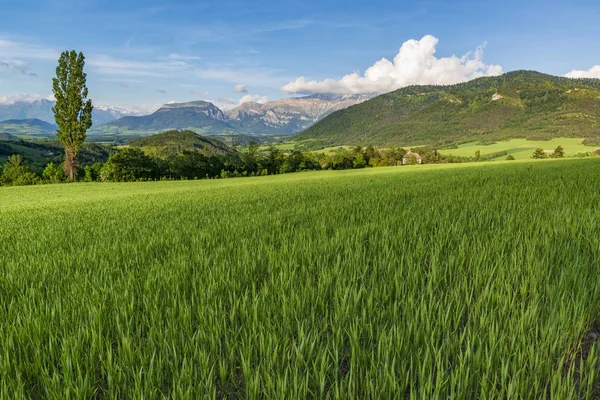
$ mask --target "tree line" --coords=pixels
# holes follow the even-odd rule
[[[105,162],[98,162],[76,165],[73,171],[75,178],[71,179],[63,164],[52,162],[48,163],[43,170],[37,172],[27,164],[21,155],[11,155],[5,163],[0,176],[0,184],[5,186],[80,181],[124,182],[162,180],[220,179],[236,177],[276,175],[311,170],[335,170],[358,169],[372,167],[399,166],[407,153],[406,149],[399,147],[384,149],[378,149],[371,145],[338,151],[329,154],[294,151],[285,153],[273,145],[261,152],[257,142],[251,141],[248,146],[230,154],[222,155],[206,155],[196,151],[184,151],[180,154],[160,156],[146,154],[141,148],[125,148],[111,154]],[[441,155],[436,149],[421,148],[413,150],[421,155],[423,163],[452,163],[469,161],[468,158]],[[407,164],[416,164],[416,158],[409,158]]]

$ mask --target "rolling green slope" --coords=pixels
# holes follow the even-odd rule
[[[524,138],[546,139],[554,137],[600,137],[600,80],[590,79],[573,80],[529,71],[516,71],[497,77],[480,78],[467,83],[450,86],[413,86],[382,95],[360,104],[334,113],[305,131],[295,136],[296,141],[311,139],[315,146],[372,144],[379,145],[418,143],[439,145],[464,142],[485,138],[493,139]]]
[[[0,132],[6,132],[11,134],[32,135],[54,135],[57,129],[56,125],[34,118],[32,119],[25,119],[21,120],[17,119],[7,120],[0,122]]]

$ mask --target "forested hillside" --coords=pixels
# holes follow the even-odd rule
[[[431,144],[440,145],[484,139],[574,137],[600,137],[598,122],[600,115],[600,79],[582,79],[576,80],[527,71],[515,71],[501,76],[480,78],[467,83],[449,86],[414,86],[401,89],[334,113],[305,131],[295,136],[296,140],[313,139],[313,145],[396,145]]]
[[[185,151],[197,151],[206,155],[221,155],[234,153],[235,151],[224,143],[216,139],[199,135],[191,131],[180,131],[175,130],[143,138],[136,139],[128,143],[129,147],[151,147],[162,150],[162,153],[176,155]]]

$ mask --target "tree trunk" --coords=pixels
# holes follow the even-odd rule
[[[76,159],[77,153],[72,149],[65,149],[65,153],[64,170],[67,177],[71,181],[75,180],[76,174]]]

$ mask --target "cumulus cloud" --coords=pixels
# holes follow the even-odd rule
[[[235,85],[233,90],[237,93],[248,93],[247,86],[243,84],[237,84],[239,85]]]
[[[245,103],[250,102],[255,102],[263,104],[269,101],[268,96],[247,94],[242,97],[238,100],[231,98],[227,97],[223,97],[211,102],[224,111],[228,111]]]
[[[51,48],[50,48],[18,42],[11,41],[0,38],[0,53],[4,55],[5,57],[13,59],[30,59],[53,60],[57,60],[60,54],[61,53]]]
[[[269,99],[267,96],[255,95],[248,94],[248,95],[243,96],[238,102],[240,105],[249,102],[256,102],[262,104],[263,104],[269,101]]]
[[[588,70],[573,70],[564,75],[566,76],[564,77],[573,78],[595,78],[600,79],[600,65],[598,65],[593,67]]]
[[[392,61],[383,58],[367,69],[363,75],[356,73],[349,74],[338,80],[334,79],[326,79],[322,81],[307,80],[304,76],[283,86],[282,90],[291,94],[331,93],[340,94],[381,93],[387,92],[411,85],[442,85],[459,83],[484,76],[495,76],[503,73],[502,67],[498,65],[491,65],[483,63],[483,47],[477,48],[475,52],[470,52],[461,57],[453,56],[439,59],[435,55],[439,40],[431,35],[426,35],[420,40],[408,40],[401,47],[399,52]]]
[[[238,103],[235,99],[227,97],[221,97],[215,101],[207,100],[208,101],[212,102],[213,104],[219,108],[224,111],[228,111],[238,106],[239,105]]]

